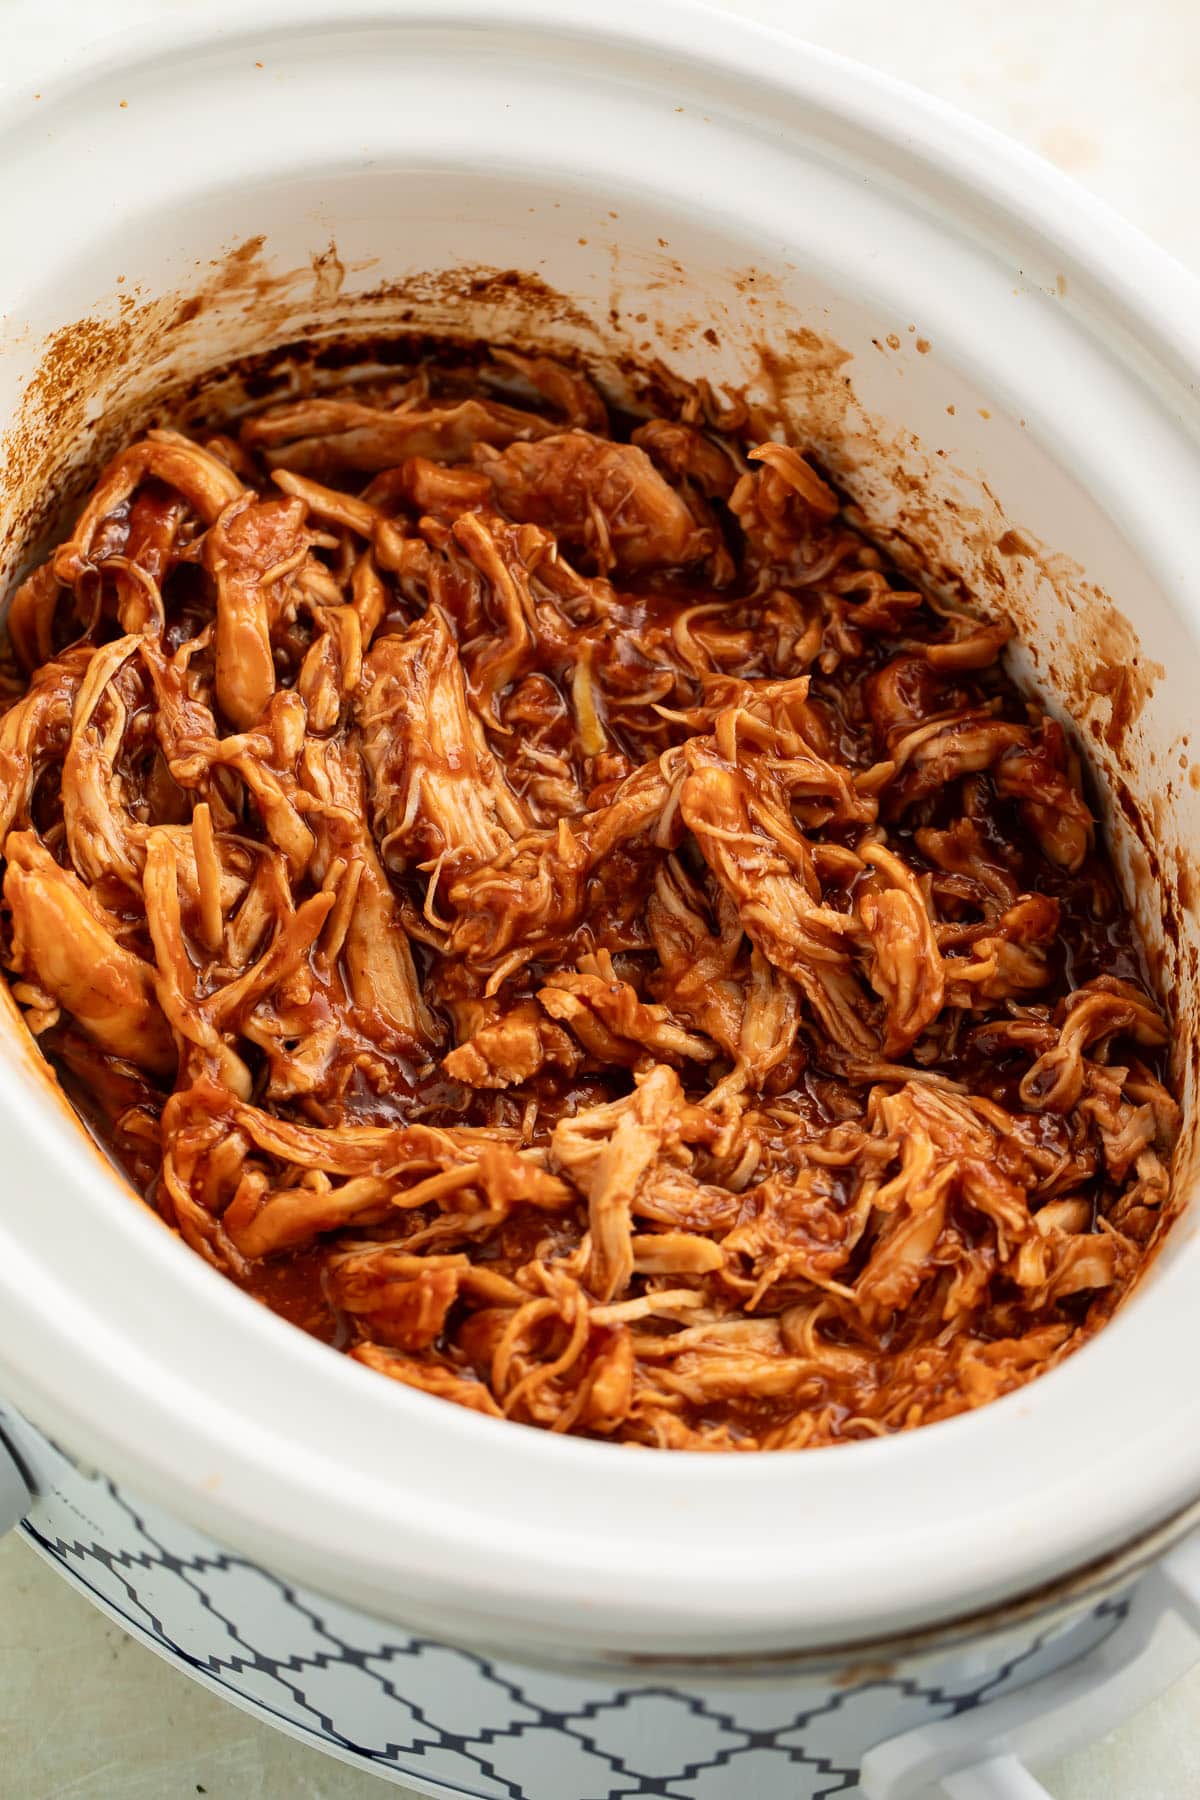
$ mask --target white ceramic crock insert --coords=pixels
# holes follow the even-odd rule
[[[10,247],[0,281],[0,414],[58,407],[60,422],[130,413],[156,386],[227,356],[333,327],[380,284],[469,265],[533,271],[575,303],[547,333],[563,343],[650,344],[683,375],[743,379],[760,366],[755,344],[802,328],[850,353],[841,369],[795,347],[797,393],[824,395],[799,431],[880,519],[894,509],[898,466],[929,476],[935,501],[899,521],[978,578],[996,537],[1017,526],[1075,562],[1134,622],[1145,662],[1163,665],[1134,740],[1128,782],[1147,810],[1162,795],[1162,866],[1200,838],[1200,796],[1187,781],[1188,734],[1200,685],[1200,581],[1194,547],[1200,338],[1196,287],[1178,268],[1038,161],[915,94],[795,43],[697,10],[612,0],[599,17],[529,0],[492,7],[363,4],[336,20],[307,0],[160,23],[151,49],[131,37],[83,58],[37,100],[16,96],[0,118],[0,240]],[[1194,1379],[1200,1247],[1185,1216],[1142,1289],[1098,1341],[1049,1377],[979,1413],[899,1438],[792,1456],[729,1458],[647,1454],[499,1425],[366,1375],[247,1301],[159,1228],[70,1129],[15,1026],[0,1041],[4,1185],[0,1221],[0,1388],[38,1424],[189,1522],[345,1601],[459,1639],[580,1655],[744,1655],[850,1642],[953,1616],[1028,1589],[1128,1541],[1200,1493],[1200,1399]],[[1042,658],[1069,665],[1094,599],[1067,563],[1010,559],[1010,582]],[[417,318],[503,335],[521,316],[493,290],[456,306],[418,284]],[[110,323],[64,389],[34,385],[50,336],[86,316]],[[197,317],[168,333],[169,299],[211,284],[233,248],[265,233],[260,256]],[[1194,1016],[1194,922],[1184,914],[1184,958],[1167,966],[1186,1049]],[[6,479],[9,511],[56,445],[26,432]],[[1140,911],[1160,938],[1161,895],[1134,854]],[[846,375],[873,427],[830,403]],[[339,292],[320,258],[332,240],[346,275]],[[384,323],[404,308],[386,293],[363,307]],[[256,290],[250,277],[302,270],[292,285]]]

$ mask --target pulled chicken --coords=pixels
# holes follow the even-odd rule
[[[1178,1109],[1163,1079],[1166,1034],[1064,730],[1004,673],[1005,627],[906,581],[865,538],[801,448],[764,440],[747,408],[682,388],[652,416],[618,416],[585,375],[538,356],[441,350],[340,389],[260,407],[233,436],[147,431],[106,466],[67,539],[14,593],[0,681],[0,948],[15,998],[73,1100],[148,1202],[197,1254],[285,1316],[389,1379],[499,1419],[672,1449],[791,1449],[904,1430],[987,1402],[1053,1366],[1102,1323],[1134,1280],[1164,1217]]]

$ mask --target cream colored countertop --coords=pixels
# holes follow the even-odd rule
[[[1185,0],[1008,0],[1002,9],[974,0],[721,0],[731,10],[769,22],[925,87],[1021,140],[1068,171],[1200,271],[1200,210],[1194,195],[1200,159],[1200,4]],[[300,1746],[218,1700],[129,1639],[40,1563],[24,1543],[0,1542],[0,1800],[189,1800],[337,1800],[405,1793]],[[1200,1667],[1118,1732],[1040,1775],[1057,1800],[1185,1800],[1200,1793]],[[124,22],[152,25],[165,12],[199,11],[205,0],[0,0],[0,85],[43,85],[66,43]]]

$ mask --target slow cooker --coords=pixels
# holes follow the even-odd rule
[[[1138,1291],[1098,1339],[1044,1379],[976,1413],[906,1435],[806,1454],[729,1458],[647,1453],[505,1427],[364,1374],[224,1284],[135,1201],[67,1109],[7,998],[0,1034],[0,1384],[10,1456],[6,1511],[43,1553],[133,1631],[237,1702],[331,1750],[431,1793],[530,1797],[798,1795],[1034,1794],[1020,1761],[1063,1750],[1138,1703],[1197,1655],[1200,1402],[1193,1377],[1200,1254],[1190,1197],[1196,1156],[1200,750],[1190,740],[1200,669],[1200,585],[1191,528],[1200,464],[1200,292],[1174,263],[1037,160],[916,93],[792,41],[690,6],[616,0],[592,14],[540,0],[354,5],[253,3],[159,22],[70,56],[41,93],[10,95],[4,107],[0,356],[0,577],[7,589],[55,527],[56,508],[124,433],[173,409],[238,405],[247,380],[210,377],[236,360],[401,331],[446,332],[579,353],[615,389],[646,364],[749,389],[834,473],[883,544],[921,559],[1019,627],[1016,666],[1070,724],[1096,770],[1118,863],[1170,1010],[1185,1123],[1174,1176],[1180,1216]]]

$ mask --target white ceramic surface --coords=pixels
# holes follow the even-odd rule
[[[952,53],[944,36],[930,46],[928,63],[922,56],[922,67],[946,68]],[[906,13],[905,19],[906,31],[911,22],[911,39],[904,48],[911,54],[911,44],[919,42],[922,37],[920,22],[913,13]],[[1159,183],[1155,195],[1155,203],[1161,208],[1164,195],[1170,196],[1170,183]],[[1027,54],[1024,65],[1026,72],[1023,78],[1027,83],[1034,80],[1029,71],[1036,66],[1033,57]],[[1188,227],[1184,217],[1179,214],[1176,228],[1181,239],[1185,236]],[[1165,1776],[1161,1792],[1168,1793],[1181,1791],[1171,1785],[1169,1776]],[[1116,1791],[1131,1797],[1134,1790],[1126,1785]],[[1070,145],[1069,133],[1063,140],[1064,144]],[[1082,1792],[1099,1791],[1091,1788],[1083,1788]],[[1075,150],[1079,151],[1079,140],[1077,135]],[[1158,128],[1162,128],[1162,119],[1157,119]],[[1012,20],[1008,20],[1008,29],[1012,31]],[[949,34],[949,43],[953,45],[953,34]],[[843,9],[843,16],[854,9]],[[1049,131],[1053,128],[1047,123],[1044,130]],[[979,84],[986,89],[986,81]],[[1153,1790],[1147,1786],[1147,1794]],[[999,102],[994,103],[998,108]]]

